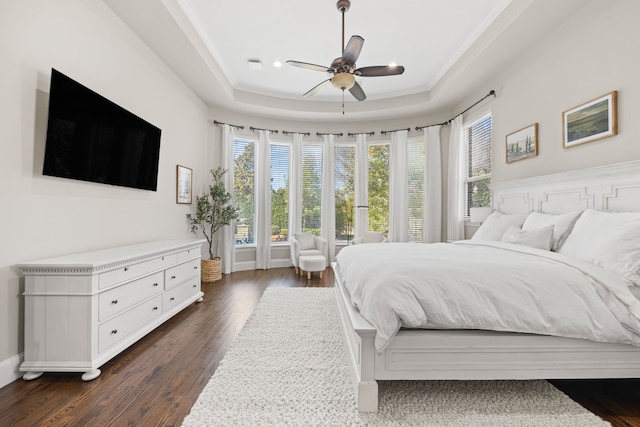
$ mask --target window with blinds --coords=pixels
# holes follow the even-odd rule
[[[234,152],[234,196],[235,204],[239,209],[239,216],[236,222],[235,241],[238,246],[255,244],[255,196],[255,141],[240,139],[235,139],[233,148]]]
[[[389,144],[383,144],[369,145],[368,151],[368,230],[382,233],[387,235],[389,228],[389,162],[390,158],[389,153]]]
[[[336,242],[350,242],[354,237],[355,184],[355,145],[345,146],[335,146],[334,150],[335,166],[335,220],[336,234],[335,238]]]
[[[487,114],[479,119],[463,127],[465,154],[465,166],[464,171],[465,175],[464,184],[465,204],[464,208],[465,216],[470,216],[470,207],[487,207],[491,205],[489,185],[491,181],[491,150],[492,118],[491,114]]]
[[[425,153],[424,138],[416,138],[414,139],[409,139],[407,147],[408,155],[408,204],[409,224],[408,237],[410,242],[423,242],[423,211],[424,189],[425,165]]]
[[[323,146],[319,145],[305,144],[302,149],[302,230],[305,232],[310,231],[315,235],[321,235],[321,210],[322,188],[322,168]]]
[[[291,147],[287,144],[270,143],[270,166],[271,192],[271,239],[272,243],[284,242],[288,241],[289,232],[288,228],[289,210],[289,171]]]

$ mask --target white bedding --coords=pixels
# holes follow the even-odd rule
[[[355,245],[343,248],[336,258],[337,268],[354,304],[360,312],[377,330],[375,342],[377,351],[382,351],[401,327],[419,328],[478,329],[544,334],[586,339],[597,341],[640,345],[640,301],[631,294],[627,282],[601,268],[552,252],[507,243],[462,241],[454,243],[421,244],[399,243]]]

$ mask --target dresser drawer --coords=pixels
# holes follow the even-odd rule
[[[162,315],[162,295],[158,295],[152,299],[124,312],[119,316],[100,325],[98,329],[98,351],[103,352],[135,332],[148,323]]]
[[[172,254],[166,255],[159,257],[150,260],[145,263],[147,272],[151,272],[165,269],[168,267],[177,263],[177,254]]]
[[[129,308],[155,294],[161,293],[164,289],[164,275],[162,271],[154,274],[134,281],[107,291],[100,294],[98,298],[99,302],[99,321],[104,320],[128,308]]]
[[[181,284],[186,280],[199,275],[200,271],[200,259],[198,258],[173,267],[165,271],[165,289],[170,289]]]
[[[197,248],[190,248],[190,249],[179,252],[176,254],[177,258],[177,262],[180,262],[193,259],[194,258],[200,258],[200,247],[195,247]]]
[[[166,291],[163,295],[163,308],[166,313],[200,291],[200,284],[198,278],[194,278],[170,290]]]
[[[132,280],[143,275],[147,272],[146,263],[142,262],[143,263],[133,264],[120,268],[103,273],[99,275],[99,288],[103,289],[116,284]]]

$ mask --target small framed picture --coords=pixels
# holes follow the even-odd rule
[[[179,165],[177,165],[177,176],[176,199],[176,203],[181,204],[192,204],[192,169]]]
[[[528,158],[533,157],[538,155],[538,123],[535,123],[512,133],[506,136],[506,162],[509,163]]]
[[[567,148],[615,135],[617,134],[617,91],[613,91],[569,110],[563,112],[563,148]]]

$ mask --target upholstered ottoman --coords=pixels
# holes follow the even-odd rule
[[[308,255],[306,256],[299,256],[299,262],[300,274],[302,275],[303,271],[307,272],[307,279],[311,279],[311,272],[319,272],[321,278],[322,278],[323,272],[326,268],[326,258],[322,255]]]

